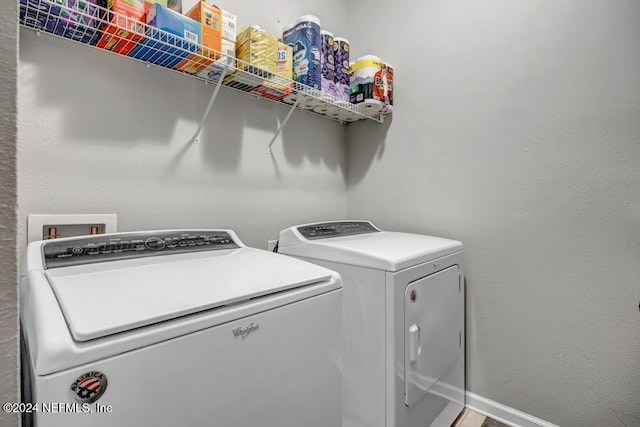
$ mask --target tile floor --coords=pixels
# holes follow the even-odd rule
[[[456,421],[451,427],[509,427],[509,425],[501,423],[486,416],[471,410],[467,408],[465,408]]]

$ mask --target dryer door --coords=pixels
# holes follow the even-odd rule
[[[463,319],[463,298],[458,265],[451,267],[410,283],[406,288],[404,305],[405,311],[405,404],[410,407],[420,400],[438,381],[456,361],[462,352],[461,343],[461,335]]]

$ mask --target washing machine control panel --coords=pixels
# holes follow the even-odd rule
[[[381,232],[374,225],[367,221],[345,221],[343,222],[333,222],[312,224],[298,227],[297,229],[306,239],[311,240],[352,235],[363,234],[375,232]]]
[[[239,248],[240,247],[228,232],[220,230],[181,230],[179,231],[166,231],[146,233],[123,233],[115,235],[102,235],[82,237],[59,241],[53,240],[43,244],[42,251],[45,268],[51,268],[135,258],[191,252]]]

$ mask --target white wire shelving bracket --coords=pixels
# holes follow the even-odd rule
[[[38,35],[45,33],[144,63],[149,67],[152,65],[209,83],[216,83],[215,88],[191,141],[197,144],[200,140],[200,134],[221,86],[289,106],[290,110],[268,145],[268,152],[295,110],[309,112],[344,124],[361,120],[372,120],[382,124],[388,109],[382,102],[373,101],[360,104],[353,104],[287,78],[280,76],[273,70],[261,68],[223,53],[146,24],[124,15],[113,12],[88,1],[72,0],[20,0],[20,25],[35,30]],[[123,44],[133,48],[125,51],[117,48]],[[104,48],[105,43],[111,50]]]
[[[202,118],[192,138],[192,143],[200,143],[200,134],[206,120],[208,116],[216,98],[222,83],[226,74],[226,68],[221,71],[221,74],[209,101],[206,108]]]
[[[268,145],[267,153],[272,155],[272,150],[271,148],[275,141],[286,125],[299,103],[299,99],[297,99],[291,107],[288,113],[281,124],[279,126],[276,132],[272,138]]]

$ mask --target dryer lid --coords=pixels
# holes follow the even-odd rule
[[[396,271],[436,259],[463,250],[463,245],[459,241],[424,235],[410,233],[381,231],[367,221],[338,221],[329,223],[307,224],[290,228],[280,232],[279,253],[313,259],[388,271]],[[319,231],[311,235],[315,225]],[[348,224],[344,228],[341,224]]]
[[[302,287],[330,279],[332,274],[329,270],[294,259],[269,252],[245,247],[239,247],[234,249],[174,254],[161,257],[148,257],[48,269],[44,272],[55,294],[73,338],[78,341],[86,341],[199,312],[233,304],[243,304],[254,298],[267,298],[271,294]]]

